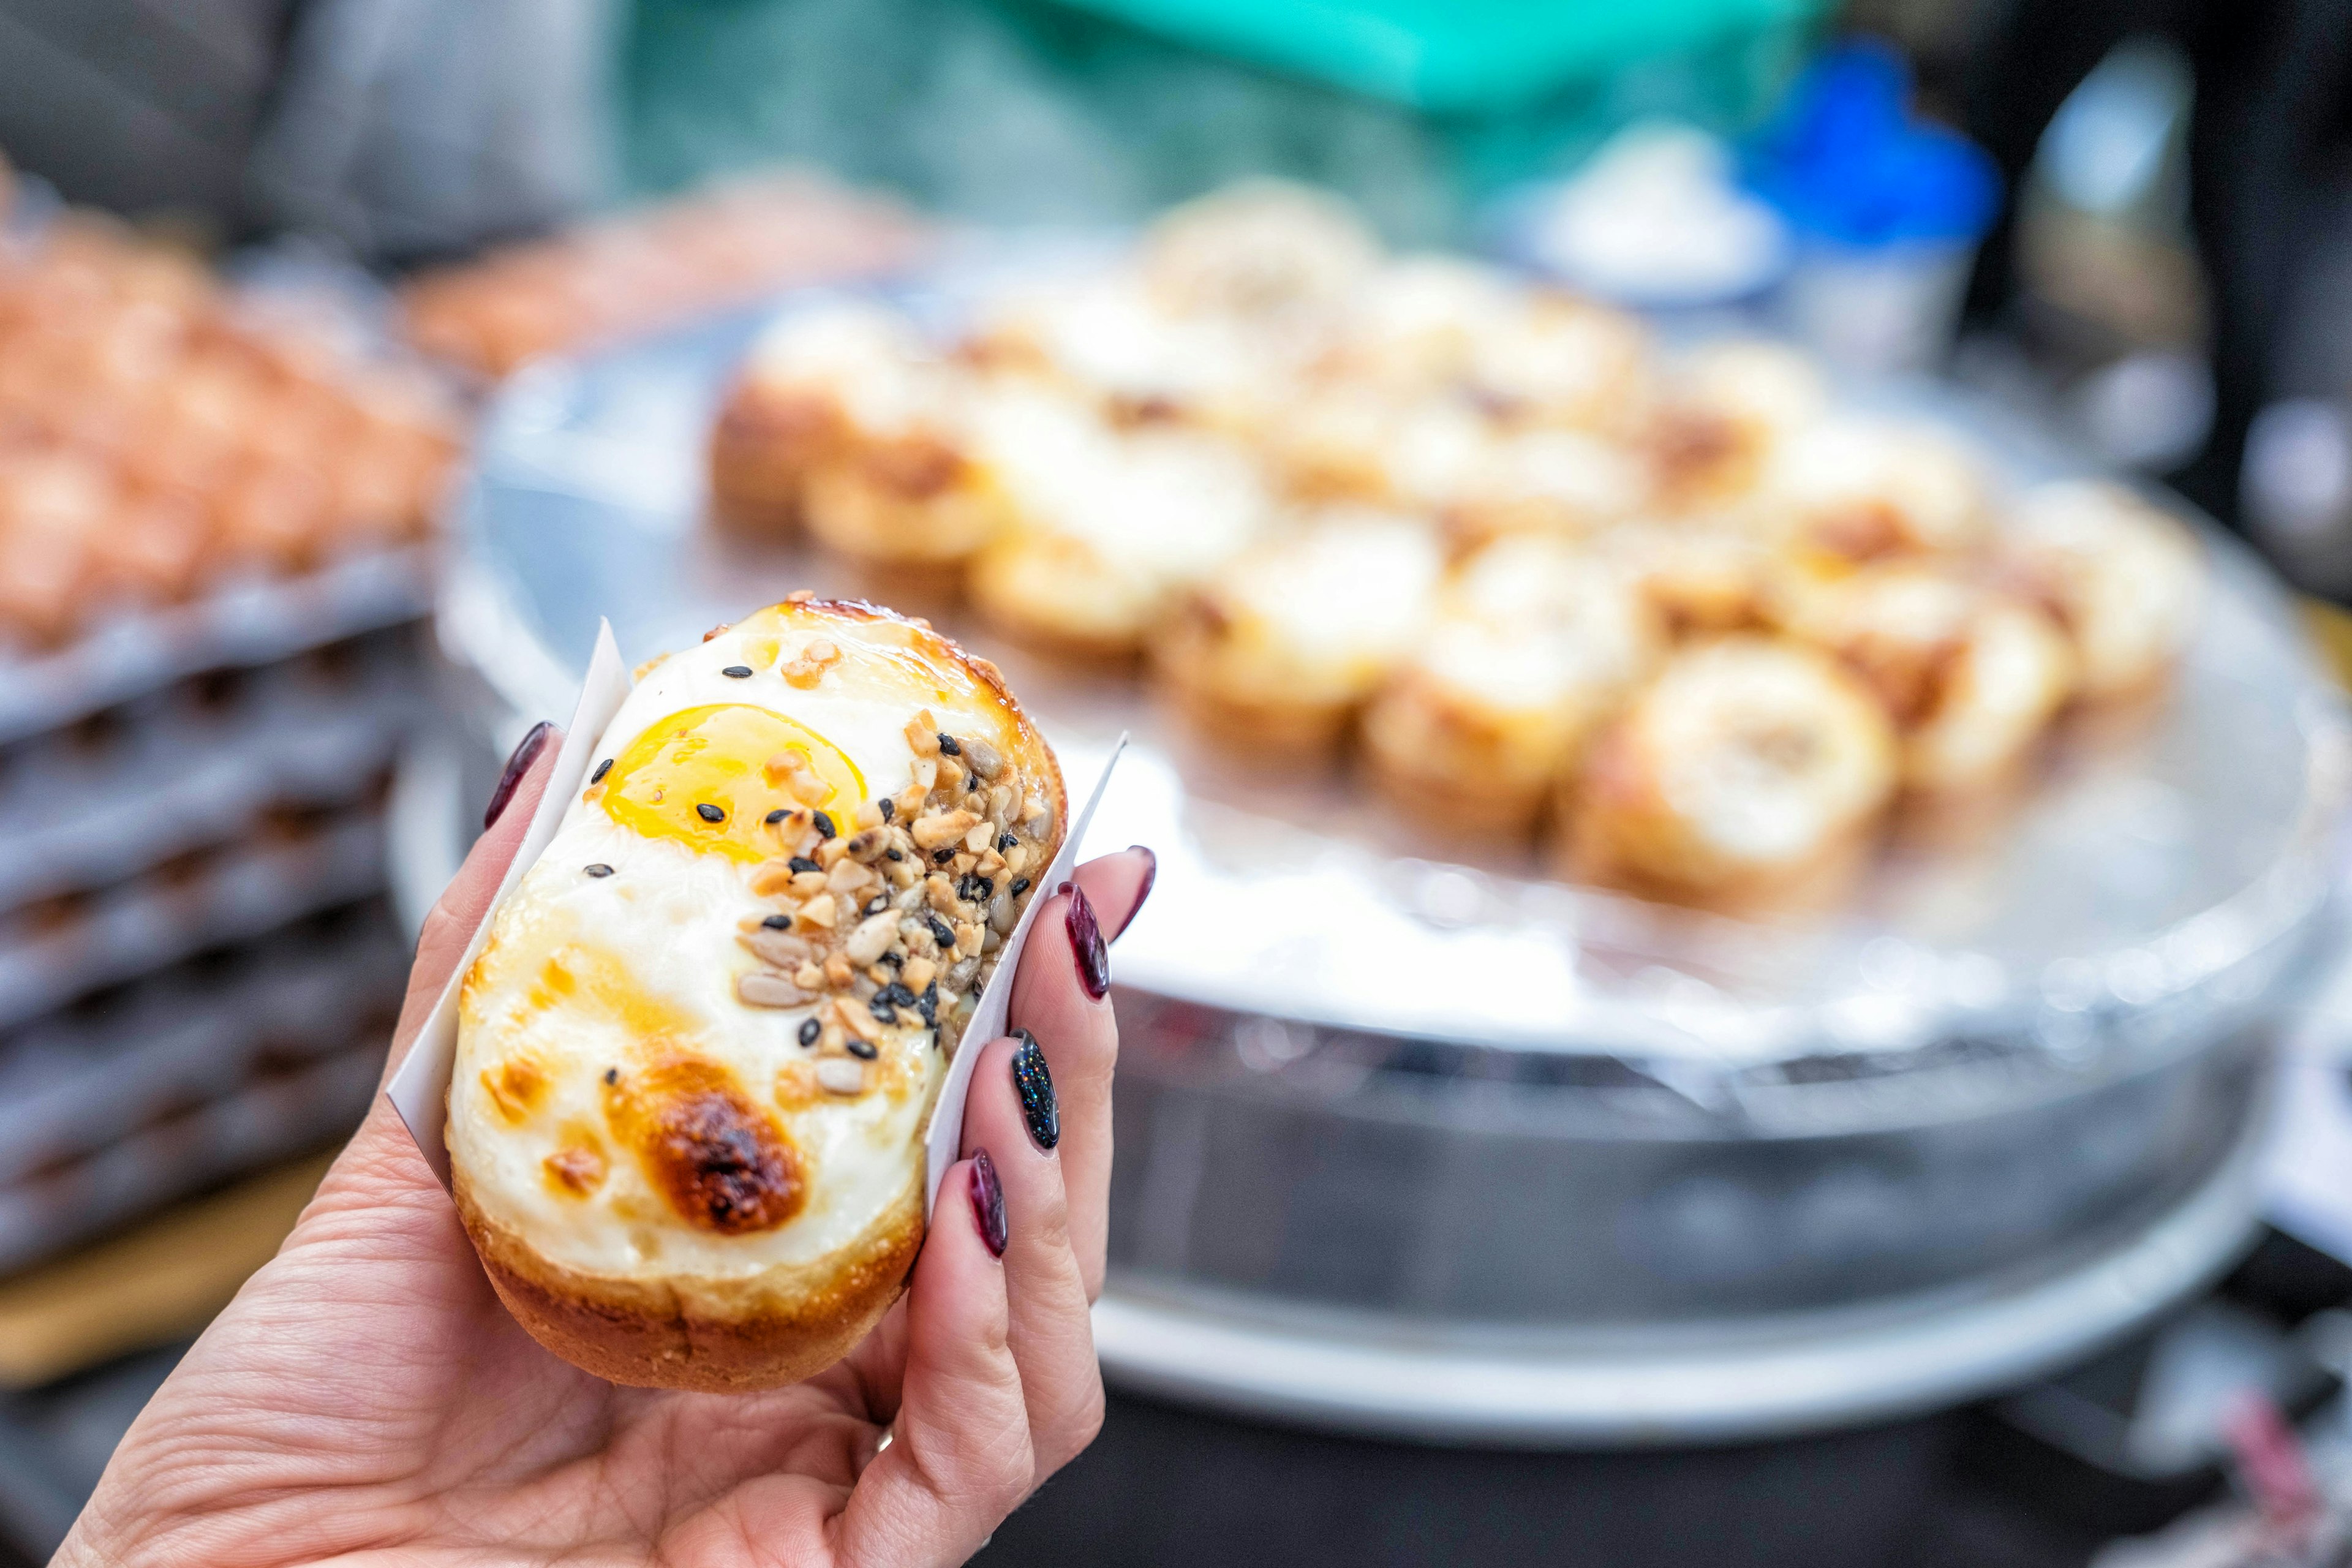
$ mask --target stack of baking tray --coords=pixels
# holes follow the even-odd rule
[[[426,560],[415,549],[349,559],[306,575],[248,584],[166,612],[121,619],[73,645],[0,667],[0,1268],[18,1267],[220,1179],[314,1145],[354,1123],[368,1101],[400,992],[405,949],[383,901],[383,806],[391,763],[424,701],[415,619],[427,601]]]

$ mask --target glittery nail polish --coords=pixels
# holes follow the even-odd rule
[[[1107,994],[1110,982],[1108,952],[1093,909],[1083,889],[1072,885],[1066,920],[1070,943],[1077,963],[1080,980],[1089,996],[1099,1001]]]
[[[487,805],[484,817],[485,831],[495,825],[507,807],[521,780],[543,748],[554,727],[550,721],[542,721],[533,726],[520,742],[509,759]]]
[[[1034,1036],[1024,1028],[1013,1032],[1020,1043],[1011,1058],[1011,1073],[1029,1134],[1041,1151],[1050,1152],[1056,1147],[1060,1135],[1057,1102],[1047,1061]]]
[[[971,1167],[970,1194],[975,1222],[983,1241],[992,1255],[1002,1258],[1009,1242],[1009,1230],[1002,1187],[992,1161],[985,1149],[975,1152]]]

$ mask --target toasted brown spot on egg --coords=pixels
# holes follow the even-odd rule
[[[551,1185],[573,1195],[585,1197],[601,1184],[606,1173],[606,1162],[601,1152],[590,1147],[573,1145],[550,1156],[543,1162],[544,1173]]]
[[[496,1067],[483,1069],[480,1081],[501,1114],[509,1123],[520,1123],[527,1120],[546,1090],[546,1077],[536,1062],[526,1057],[518,1057]]]
[[[653,1184],[680,1217],[698,1228],[730,1237],[776,1228],[798,1214],[807,1195],[798,1156],[777,1124],[755,1107],[726,1068],[702,1058],[684,1058],[665,1062],[606,1091],[607,1118],[616,1135],[636,1152]]]

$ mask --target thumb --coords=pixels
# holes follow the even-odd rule
[[[1031,1438],[1020,1376],[1009,1346],[1009,1310],[1004,1268],[983,1236],[987,1203],[1003,1209],[992,1170],[983,1152],[948,1169],[908,1300],[908,1342],[902,1398],[888,1444],[862,1473],[836,1525],[834,1561],[844,1568],[899,1568],[961,1563],[980,1548],[1027,1492],[1034,1474]]]

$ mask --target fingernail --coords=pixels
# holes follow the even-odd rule
[[[1002,1187],[993,1163],[984,1148],[975,1152],[971,1168],[970,1194],[975,1222],[982,1239],[993,1256],[1001,1258],[1008,1246],[1009,1233]]]
[[[1050,1152],[1057,1146],[1060,1133],[1057,1102],[1046,1058],[1033,1035],[1024,1028],[1013,1031],[1020,1043],[1011,1059],[1012,1075],[1029,1134],[1041,1151]]]
[[[1098,1001],[1107,994],[1110,981],[1108,954],[1096,915],[1083,889],[1071,885],[1066,919],[1069,939],[1077,962],[1081,982],[1090,997]]]
[[[1157,868],[1156,853],[1147,846],[1139,844],[1130,846],[1130,852],[1139,854],[1145,858],[1145,869],[1138,890],[1126,920],[1121,928],[1122,932],[1139,912],[1151,894],[1156,882]]]
[[[533,726],[520,741],[509,759],[488,802],[484,817],[485,830],[495,825],[509,805],[517,787],[544,745],[553,728],[552,722],[542,721]]]

